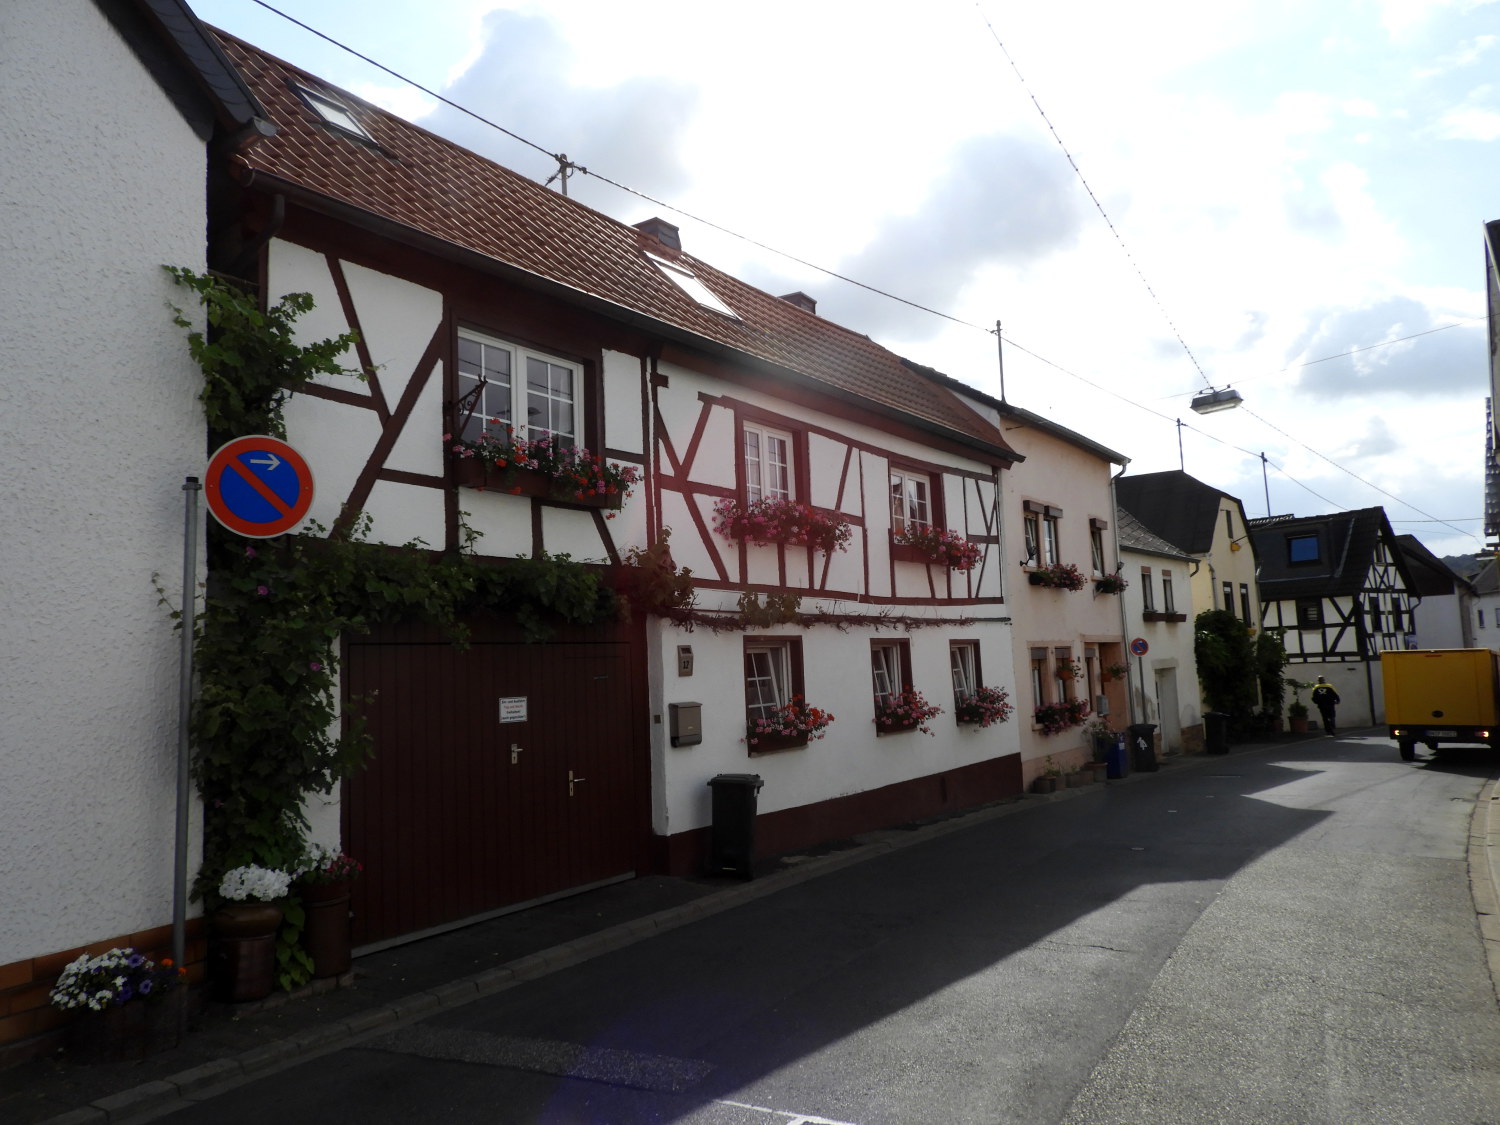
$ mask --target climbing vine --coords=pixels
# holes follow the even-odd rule
[[[461,550],[440,553],[419,540],[394,548],[368,542],[369,518],[360,513],[335,535],[312,522],[305,533],[248,542],[209,522],[207,548],[209,577],[196,627],[195,660],[201,679],[191,722],[194,777],[206,808],[203,859],[196,890],[214,908],[223,871],[248,863],[291,870],[302,854],[307,827],[302,808],[310,795],[329,792],[367,760],[371,747],[353,699],[341,711],[338,693],[338,645],[341,635],[366,631],[377,623],[410,617],[445,628],[456,643],[465,643],[463,616],[480,607],[504,612],[531,641],[547,639],[557,621],[588,625],[617,617],[617,598],[593,569],[560,555],[487,564],[473,556],[473,535],[465,528]],[[308,294],[290,294],[262,311],[255,295],[223,279],[168,266],[172,278],[195,294],[206,312],[207,332],[196,329],[181,309],[174,309],[176,323],[187,329],[189,350],[205,374],[201,397],[212,443],[259,433],[284,436],[283,408],[290,395],[315,376],[356,375],[339,364],[355,337],[348,333],[303,346],[295,341],[295,321],[314,306]],[[289,987],[306,980],[307,964],[283,932],[280,980]]]

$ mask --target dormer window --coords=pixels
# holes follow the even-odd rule
[[[731,307],[718,297],[684,264],[671,261],[646,251],[645,256],[658,266],[664,276],[702,307],[737,320],[740,319]]]
[[[333,128],[367,142],[374,144],[374,139],[363,127],[350,109],[337,100],[327,95],[299,85],[294,85],[293,89],[308,107],[315,112],[322,121]]]

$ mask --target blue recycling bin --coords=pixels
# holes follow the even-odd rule
[[[1108,779],[1118,779],[1126,777],[1129,772],[1129,759],[1126,744],[1125,737],[1122,733],[1116,740],[1114,744],[1106,753],[1105,759],[1107,768],[1106,775]]]

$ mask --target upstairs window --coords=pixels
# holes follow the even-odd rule
[[[792,462],[793,440],[789,433],[747,423],[743,429],[743,445],[746,499],[750,504],[765,499],[792,500]]]
[[[1163,612],[1170,614],[1176,613],[1173,583],[1171,572],[1164,570],[1161,575],[1163,597],[1162,602]]]
[[[1318,537],[1314,535],[1303,535],[1301,536],[1288,536],[1286,540],[1288,555],[1288,563],[1294,564],[1317,563],[1320,559],[1320,546]]]
[[[582,415],[582,373],[580,365],[491,338],[465,332],[458,337],[458,393],[461,402],[473,401],[473,410],[460,436],[467,440],[476,440],[486,433],[497,435],[509,428],[519,437],[534,440],[550,436],[564,448],[580,445],[579,426]]]
[[[1059,537],[1059,520],[1048,512],[1044,514],[1043,523],[1043,560],[1047,566],[1055,566],[1060,560]]]
[[[890,497],[892,528],[896,532],[926,529],[931,526],[932,518],[930,478],[926,475],[893,468],[890,475]]]
[[[1144,566],[1141,570],[1141,588],[1143,603],[1143,611],[1148,612],[1155,612],[1154,590],[1152,583],[1152,573],[1150,568]]]
[[[1104,543],[1104,530],[1108,525],[1103,521],[1096,519],[1090,519],[1090,536],[1092,569],[1095,576],[1103,576],[1106,572],[1106,563]]]
[[[1241,614],[1241,619],[1248,626],[1253,626],[1255,623],[1252,618],[1251,602],[1249,586],[1243,583],[1239,586]]]
[[[1040,562],[1041,522],[1041,513],[1027,512],[1024,518],[1026,565],[1036,565]]]

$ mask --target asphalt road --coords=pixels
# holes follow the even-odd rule
[[[163,1119],[174,1123],[431,1122],[568,1125],[679,1122],[685,1125],[1134,1125],[1202,1123],[1500,1125],[1500,1017],[1469,895],[1465,850],[1469,814],[1491,761],[1400,762],[1386,739],[1351,737],[1213,759],[1006,816],[841,870],[567,970],[235,1089]]]

